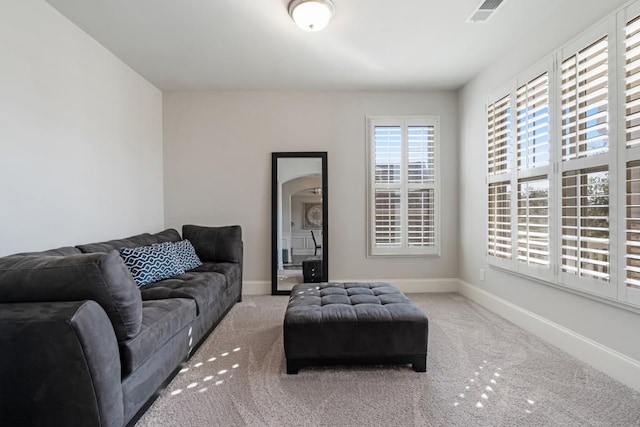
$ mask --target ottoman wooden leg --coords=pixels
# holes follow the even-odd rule
[[[414,371],[417,372],[426,372],[426,354],[422,354],[424,355],[419,355],[414,357],[413,366]]]
[[[298,374],[299,370],[299,363],[295,360],[291,359],[287,359],[286,361],[287,369],[287,374]]]

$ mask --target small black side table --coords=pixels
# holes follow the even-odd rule
[[[322,281],[322,257],[312,257],[302,261],[302,266],[304,283],[317,283]]]

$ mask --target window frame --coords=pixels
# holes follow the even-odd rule
[[[554,281],[554,258],[556,251],[554,244],[555,227],[553,210],[555,209],[553,182],[553,164],[555,160],[555,154],[552,148],[554,123],[554,112],[556,108],[554,104],[555,83],[554,78],[554,63],[553,58],[547,57],[519,75],[509,83],[504,85],[494,92],[487,100],[485,110],[488,116],[490,106],[509,96],[509,126],[510,130],[507,139],[509,164],[504,172],[489,174],[489,167],[485,168],[487,172],[487,192],[490,185],[506,182],[510,184],[511,188],[510,200],[511,220],[511,255],[509,259],[493,256],[487,250],[487,264],[491,266],[514,272],[522,275],[535,277],[540,280]],[[549,115],[548,136],[549,140],[548,149],[549,161],[547,165],[520,169],[518,165],[518,89],[534,80],[547,73],[548,86],[547,91]],[[547,224],[549,237],[548,249],[549,253],[549,268],[523,263],[518,260],[518,221],[519,191],[520,183],[527,181],[545,179],[549,181],[549,193],[547,201],[549,219]],[[486,145],[487,165],[490,164],[489,141]],[[486,242],[490,239],[489,230],[487,226]]]
[[[367,219],[367,258],[384,257],[439,257],[441,253],[441,227],[440,150],[440,121],[439,116],[366,116],[366,157],[367,207],[366,211]],[[399,188],[401,192],[401,245],[397,248],[383,248],[375,246],[375,188]],[[375,183],[375,128],[383,126],[399,126],[401,130],[401,178],[399,184],[385,185]],[[412,189],[434,189],[434,242],[433,246],[417,247],[408,247],[408,192]],[[416,184],[408,183],[408,141],[406,129],[414,126],[432,126],[434,130],[433,148],[434,152],[434,182],[429,184],[424,183]]]

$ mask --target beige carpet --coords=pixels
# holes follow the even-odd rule
[[[311,367],[301,369],[299,375],[286,375],[282,338],[282,322],[288,297],[249,296],[237,304],[138,423],[137,426],[429,426],[640,426],[640,394],[594,369],[457,294],[408,294],[411,299],[430,317],[427,373],[416,373],[408,366]]]

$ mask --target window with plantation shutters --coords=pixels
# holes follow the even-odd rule
[[[640,312],[640,0],[628,3],[500,87],[487,103],[487,262],[491,267],[583,294],[600,301]]]
[[[367,147],[369,160],[369,233],[368,254],[372,256],[383,255],[426,255],[439,253],[438,219],[437,162],[438,120],[434,117],[371,117],[367,119],[368,129]]]
[[[605,36],[583,49],[563,60],[561,68],[562,150],[562,160],[569,160],[599,154],[608,151],[608,37]]]

